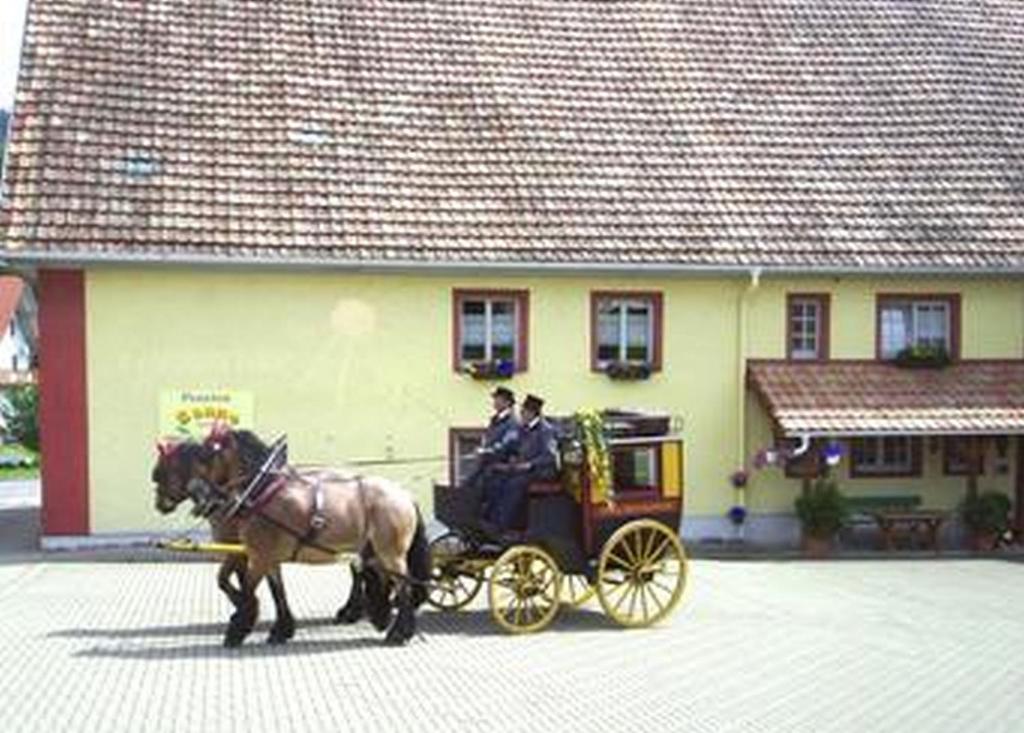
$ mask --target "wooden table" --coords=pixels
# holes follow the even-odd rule
[[[944,523],[949,519],[950,515],[949,511],[929,510],[889,510],[872,513],[882,534],[883,546],[886,551],[895,549],[894,536],[900,530],[905,528],[912,537],[923,531],[928,548],[938,552],[938,533]]]

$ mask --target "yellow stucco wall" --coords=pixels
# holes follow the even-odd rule
[[[748,282],[739,278],[606,278],[367,274],[332,272],[253,273],[218,270],[95,269],[87,272],[87,319],[90,440],[90,520],[95,533],[182,527],[186,517],[160,518],[153,510],[149,474],[153,462],[160,391],[171,388],[236,389],[254,393],[256,430],[268,437],[287,432],[292,460],[338,462],[348,459],[439,457],[447,452],[448,427],[481,424],[486,414],[490,384],[455,374],[451,369],[452,287],[530,289],[530,371],[511,380],[511,388],[546,395],[551,413],[567,412],[586,405],[660,408],[684,419],[686,439],[686,513],[719,517],[734,500],[726,479],[737,463],[740,388],[737,367],[737,303]],[[645,383],[617,383],[589,371],[589,292],[594,289],[660,289],[665,303],[664,371]],[[927,291],[955,290],[963,293],[965,357],[1021,357],[1024,326],[1024,292],[1018,282],[987,281],[917,282],[912,289]],[[874,291],[910,290],[877,280],[790,281],[789,290],[832,292],[832,356],[871,357],[874,351]],[[747,346],[752,357],[779,357],[783,353],[785,284],[766,279],[751,297]],[[446,476],[446,464],[438,462],[375,470],[402,480],[429,506],[430,482]],[[765,511],[789,511],[792,481],[772,482],[766,474],[755,477],[750,506]],[[753,452],[766,421],[752,400],[748,410],[748,452]]]
[[[830,357],[840,359],[871,359],[875,358],[876,298],[877,293],[961,293],[961,351],[963,359],[1024,357],[1024,283],[1015,280],[934,278],[914,280],[880,277],[869,279],[846,277],[764,281],[751,298],[748,357],[783,358],[785,354],[785,307],[787,293],[830,293]],[[921,478],[849,478],[849,461],[844,459],[835,474],[841,490],[849,495],[920,495],[927,507],[953,509],[965,494],[965,478],[943,475],[942,450],[936,442],[925,439]],[[785,477],[781,469],[770,468],[753,473],[746,500],[752,512],[790,512],[802,482]],[[1000,490],[1013,497],[1016,447],[1011,440],[1006,455],[1007,472],[997,474],[995,445],[989,444],[985,458],[986,473],[978,479],[981,490]],[[771,424],[756,398],[747,394],[747,441],[749,454],[772,443]]]

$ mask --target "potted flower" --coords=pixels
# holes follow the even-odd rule
[[[796,512],[802,527],[802,547],[809,556],[818,558],[825,557],[830,554],[834,538],[845,522],[848,512],[846,500],[839,490],[834,480],[822,477],[815,481],[809,492],[797,498],[795,504]]]
[[[903,349],[895,355],[894,363],[899,366],[907,368],[944,368],[951,363],[950,357],[944,346],[914,345]]]
[[[464,371],[473,378],[482,380],[499,379],[507,379],[512,377],[515,372],[515,364],[512,360],[504,359],[495,359],[491,360],[475,361],[465,364]]]
[[[734,526],[738,527],[744,524],[747,516],[747,511],[745,507],[736,505],[731,507],[727,513],[727,517]]]
[[[608,363],[604,370],[608,377],[614,380],[644,380],[649,378],[651,374],[651,369],[649,364],[641,362],[617,361],[613,361]]]
[[[995,547],[999,536],[1005,532],[1009,525],[1010,500],[1004,493],[991,491],[967,496],[961,507],[961,514],[964,522],[970,533],[970,548],[979,551],[992,551]]]

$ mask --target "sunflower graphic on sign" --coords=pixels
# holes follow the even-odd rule
[[[163,391],[160,396],[160,435],[185,439],[203,439],[215,424],[225,424],[235,428],[251,429],[253,425],[253,397],[251,392],[238,390],[175,389]]]

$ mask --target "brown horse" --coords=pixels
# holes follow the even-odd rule
[[[415,633],[414,611],[426,597],[425,584],[429,576],[429,557],[423,523],[413,499],[395,483],[382,478],[356,476],[333,470],[284,468],[266,471],[273,450],[248,431],[217,431],[203,443],[188,442],[161,454],[153,474],[157,495],[157,509],[167,514],[188,498],[203,512],[219,521],[236,521],[246,551],[240,603],[232,617],[224,639],[226,646],[238,646],[251,631],[259,614],[255,591],[264,577],[269,577],[278,616],[268,641],[281,644],[294,634],[294,625],[280,579],[280,563],[291,560],[309,563],[335,563],[338,553],[357,550],[367,562],[354,577],[353,594],[337,620],[354,621],[361,615],[364,591],[373,623],[380,629],[388,627],[387,642],[401,644]],[[392,596],[399,611],[391,624]]]
[[[226,555],[220,565],[217,576],[218,586],[235,608],[240,608],[242,601],[241,591],[244,583],[244,575],[246,563],[243,555]],[[210,515],[209,519],[212,539],[218,543],[235,544],[241,542],[239,523],[238,519],[222,519]],[[179,458],[175,452],[183,448],[188,451],[187,444],[166,442],[157,443],[158,460],[157,467],[153,470],[152,479],[155,484],[163,483],[163,475],[168,466],[176,464]],[[173,511],[177,504],[159,495],[155,501],[157,510],[166,513]],[[267,577],[272,588],[279,581],[272,577]],[[232,575],[237,579],[237,585],[232,582]]]

